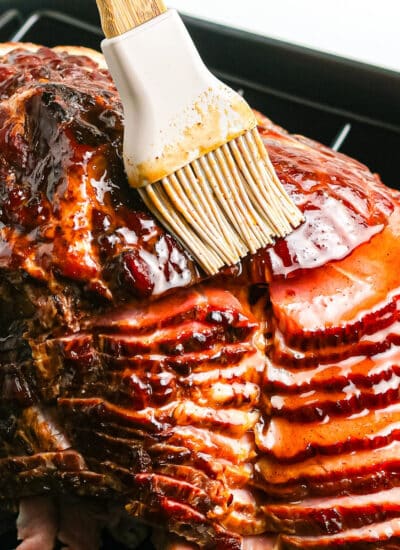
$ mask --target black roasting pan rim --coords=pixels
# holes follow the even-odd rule
[[[400,72],[364,63],[238,29],[188,16],[184,16],[185,21],[207,64],[218,72],[234,74],[242,79],[260,83],[273,89],[314,102],[319,105],[346,111],[379,123],[387,124],[400,130]],[[0,14],[10,9],[16,9],[25,17],[36,11],[45,10],[57,10],[99,26],[99,20],[95,0],[0,0]],[[268,72],[260,71],[261,62],[268,66]],[[59,44],[63,43],[64,36],[59,36]]]
[[[391,152],[387,154],[382,169],[384,176],[386,167],[386,183],[396,187],[397,169],[387,169],[393,160],[393,165],[397,159],[395,152],[400,148],[400,73],[270,38],[184,15],[185,21],[206,63],[220,76],[237,85],[256,89],[268,102],[273,98],[305,109],[305,118],[308,109],[316,114],[320,113],[338,121],[337,131],[347,121],[355,125],[354,133],[360,143],[344,151],[355,156],[365,145],[364,132],[369,142],[376,140],[377,153],[370,166],[380,171],[385,146],[381,140],[390,140]],[[18,10],[24,18],[37,11],[56,10],[98,26],[99,21],[95,0],[0,0],[0,16],[8,10]],[[15,544],[9,536],[5,538],[0,536],[0,549],[10,550]],[[58,34],[59,44],[69,44],[67,28],[64,34]],[[104,550],[123,550],[121,545],[105,543]],[[363,160],[367,163],[374,148],[370,147]],[[294,108],[292,116],[294,122],[298,112]],[[317,130],[313,137],[323,140]],[[299,129],[287,123],[288,130]],[[148,544],[140,550],[152,550]],[[303,133],[309,133],[306,127]]]

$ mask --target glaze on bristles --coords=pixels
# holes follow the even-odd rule
[[[256,128],[242,136],[207,154],[159,182],[139,189],[142,198],[151,212],[190,250],[204,270],[210,274],[215,274],[225,265],[234,265],[249,253],[253,253],[273,242],[275,237],[284,237],[300,224],[304,217],[290,199],[278,178]]]
[[[194,155],[190,155],[184,168],[179,161],[155,177],[147,177],[145,181],[162,180],[138,188],[141,197],[154,216],[187,248],[207,274],[214,275],[223,267],[236,264],[245,256],[273,243],[275,238],[284,237],[302,222],[303,217],[282,186],[278,178],[256,127],[254,117],[249,106],[241,104],[240,114],[232,107],[235,103],[229,90],[223,95],[220,82],[217,86],[211,73],[190,71],[192,60],[194,69],[199,63],[189,37],[184,34],[178,22],[176,27],[178,44],[193,57],[186,65],[186,72],[180,77],[196,84],[196,97],[207,91],[208,104],[204,111],[209,122],[215,114],[217,120],[233,118],[235,131],[233,135],[227,134],[215,141],[217,149],[210,147],[208,153],[193,161]],[[109,38],[116,37],[165,12],[166,8],[162,0],[97,0],[105,35]],[[159,67],[160,56],[158,49],[156,54],[148,58],[145,73]],[[195,151],[201,150],[203,135],[195,134],[190,147]],[[169,123],[167,127],[172,141],[169,147],[175,152],[181,151]],[[192,107],[193,98],[186,91],[182,98],[182,110]],[[124,158],[133,158],[140,165],[125,139]],[[122,90],[129,75],[115,71]],[[211,137],[219,137],[218,130],[210,124],[209,131]],[[223,101],[212,101],[213,95],[208,92],[211,88]],[[125,162],[128,178],[131,184],[130,172],[131,164]],[[150,167],[156,157],[149,152],[151,162],[146,160]],[[161,111],[162,116],[169,105],[167,100]],[[141,92],[151,95],[155,90],[147,89]],[[203,89],[197,90],[199,81],[203,81]],[[122,101],[128,102],[131,98],[128,93]],[[159,82],[157,90],[162,89],[163,82]],[[127,38],[133,40],[134,33],[130,33]],[[170,32],[168,44],[173,40]],[[165,17],[164,24],[171,24]],[[176,117],[176,105],[172,114]],[[145,147],[151,149],[151,141]],[[135,141],[141,137],[131,136]],[[112,64],[116,58],[110,57]]]
[[[97,0],[97,4],[100,14],[103,31],[107,38],[118,36],[158,16],[166,11],[166,7],[163,0]]]

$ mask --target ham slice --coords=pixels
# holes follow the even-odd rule
[[[379,548],[390,548],[394,549],[400,542],[400,535],[399,531],[400,525],[400,520],[397,518],[385,522],[364,526],[358,529],[351,529],[342,533],[330,536],[312,537],[302,537],[282,536],[282,547],[289,550],[299,549],[304,550],[310,549],[317,550],[322,550],[326,548],[342,549],[350,547],[355,550],[361,550],[365,548],[379,545]]]
[[[400,548],[400,268],[400,194],[389,190],[363,165],[301,136],[292,136],[257,114],[260,131],[280,180],[305,216],[305,223],[288,236],[208,280],[187,253],[153,218],[126,180],[121,160],[123,120],[118,94],[98,55],[83,50],[10,45],[0,51],[0,428],[0,507],[13,511],[20,502],[19,531],[22,550],[53,548],[56,538],[72,550],[96,550],[100,545],[100,529],[107,526],[120,540],[135,544],[143,535],[129,519],[153,526],[158,549],[267,550],[340,548],[352,549]]]
[[[263,509],[271,525],[278,532],[300,535],[333,534],[347,530],[359,528],[363,526],[381,522],[397,517],[400,511],[400,488],[396,487],[385,491],[371,494],[311,499],[304,499],[301,503],[291,504],[279,504],[265,505]]]
[[[386,408],[362,412],[343,418],[333,418],[324,423],[320,422],[305,424],[298,422],[291,422],[283,418],[273,418],[269,424],[268,429],[263,430],[261,423],[257,426],[255,434],[258,447],[279,461],[286,462],[295,462],[316,454],[322,454],[327,455],[377,447],[400,439],[400,402]]]

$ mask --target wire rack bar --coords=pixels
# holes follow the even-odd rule
[[[0,17],[0,29],[4,28],[7,24],[11,23],[14,19],[19,25],[22,25],[23,21],[23,19],[22,15],[18,10],[12,9],[3,13]]]
[[[336,136],[331,144],[331,148],[335,151],[338,152],[342,147],[350,132],[352,127],[350,123],[346,123],[340,130]]]
[[[100,38],[104,37],[100,27],[90,24],[68,15],[60,11],[54,10],[39,10],[32,13],[24,20],[21,15],[17,10],[9,10],[0,17],[0,29],[15,18],[21,25],[15,33],[10,38],[11,41],[22,41],[29,31],[34,31],[35,26],[44,19],[64,24],[89,33]],[[339,151],[347,138],[351,130],[351,123],[346,123],[340,130],[332,141],[331,146],[335,151]],[[299,102],[299,98],[290,97],[291,101]],[[273,93],[278,93],[274,89]],[[305,103],[302,98],[301,103]],[[224,75],[219,75],[223,78]]]
[[[15,34],[9,39],[12,41],[21,41],[26,35],[40,20],[45,19],[54,20],[62,23],[93,34],[100,37],[104,37],[102,30],[97,26],[87,23],[68,15],[58,11],[48,10],[38,10],[40,11],[33,12],[25,21]]]
[[[22,41],[29,31],[34,31],[35,26],[44,19],[64,24],[89,33],[100,38],[104,36],[100,27],[90,24],[68,15],[60,11],[54,10],[39,10],[32,13],[24,20],[21,14],[16,10],[9,10],[0,17],[0,29],[4,27],[13,20],[21,24],[18,29],[10,38],[11,41]],[[338,133],[332,141],[331,146],[335,151],[340,151],[351,130],[351,123],[346,123],[341,128]],[[292,100],[299,101],[299,99],[291,97]]]

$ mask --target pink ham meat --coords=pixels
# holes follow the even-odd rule
[[[271,530],[282,533],[280,540],[283,548],[396,548],[399,543],[399,463],[398,420],[396,414],[399,401],[398,367],[399,301],[400,281],[398,270],[393,268],[398,262],[400,247],[400,217],[397,208],[384,231],[370,242],[361,246],[347,258],[289,280],[273,282],[270,286],[272,313],[271,361],[265,372],[263,398],[267,417],[255,429],[257,447],[265,453],[255,466],[257,483],[273,500],[262,506],[269,520]]]
[[[55,544],[58,527],[58,513],[54,503],[51,498],[41,497],[32,497],[21,500],[17,524],[18,530],[18,538],[24,541],[18,546],[18,550],[53,550]]]
[[[46,49],[28,52],[18,47],[0,59],[0,509],[19,512],[20,550],[50,550],[57,540],[74,550],[98,548],[103,526],[133,547],[144,535],[132,520],[152,525],[155,548],[166,550],[378,549],[400,547],[400,199],[363,165],[303,137],[291,136],[258,114],[260,130],[280,179],[305,215],[305,223],[286,238],[207,281],[185,250],[156,223],[126,182],[121,161],[122,109],[108,73],[88,57]]]
[[[97,519],[88,505],[81,502],[69,502],[65,500],[59,505],[50,497],[29,497],[21,500],[17,522],[18,532],[18,539],[23,540],[16,550],[53,550],[57,540],[64,544],[64,548],[71,550],[95,550],[99,548],[101,539],[101,530],[105,522]]]

